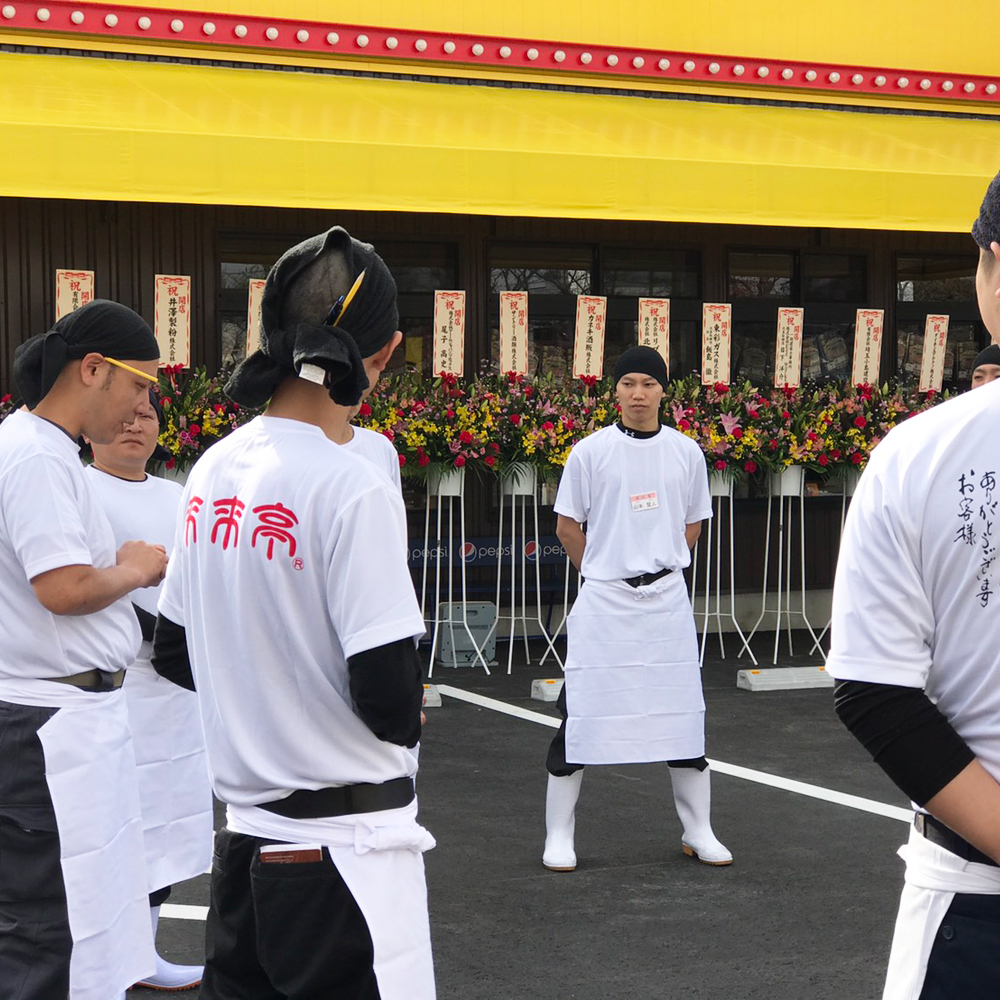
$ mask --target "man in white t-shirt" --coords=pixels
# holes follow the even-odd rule
[[[386,436],[370,429],[348,422],[345,426],[343,439],[337,442],[352,452],[368,460],[377,468],[402,492],[399,454]],[[349,408],[348,421],[352,420],[357,414],[360,407]],[[371,389],[365,392],[366,397]]]
[[[675,803],[683,827],[682,850],[708,865],[729,865],[733,855],[715,838],[710,821],[710,774],[704,754],[704,708],[695,625],[683,575],[704,519],[712,516],[705,459],[695,442],[659,422],[667,376],[663,358],[650,347],[632,347],[618,359],[614,376],[622,420],[580,441],[570,453],[556,496],[557,534],[585,580],[569,618],[565,685],[558,704],[565,718],[551,745],[547,758],[546,838],[542,864],[554,871],[573,871],[577,865],[574,842],[575,812],[584,765],[668,761]]]
[[[148,385],[155,383],[159,350],[147,323],[126,307],[99,299],[61,319],[52,330],[24,342],[15,353],[14,377],[29,412],[16,411],[0,425],[0,717],[0,993],[4,1000],[60,999],[111,1000],[155,966],[149,922],[136,771],[121,682],[139,647],[140,631],[127,594],[160,582],[168,560],[163,547],[130,540],[118,545],[78,457],[78,437],[108,443],[147,406]]]
[[[172,884],[202,875],[212,862],[213,804],[206,763],[204,739],[196,695],[158,676],[149,663],[160,587],[150,587],[130,594],[144,640],[123,684],[138,771],[152,932],[155,940],[160,908],[170,895]],[[88,468],[88,480],[110,522],[117,546],[134,537],[163,546],[169,556],[172,550],[182,488],[180,484],[145,473],[150,457],[170,458],[157,443],[163,414],[152,390],[147,404],[111,443],[90,442],[94,460]],[[203,967],[170,963],[157,952],[155,973],[142,979],[136,986],[173,991],[192,989],[201,982]]]
[[[1000,562],[996,560],[1000,523],[1000,453],[996,441],[1000,417],[1000,384],[995,383],[946,402],[894,428],[873,453],[852,501],[841,546],[834,591],[831,652],[826,669],[836,678],[837,714],[914,804],[915,815],[908,842],[900,851],[906,871],[883,997],[887,1000],[993,1000],[1000,995],[1000,620]],[[991,183],[973,234],[980,248],[977,289],[982,318],[994,341],[1000,340],[1000,174]]]
[[[376,380],[400,341],[395,283],[378,254],[337,227],[289,250],[273,267],[263,291],[260,350],[237,369],[226,390],[242,406],[268,405],[265,413],[209,449],[190,474],[182,501],[174,552],[159,606],[153,661],[158,672],[198,691],[214,790],[227,807],[227,826],[217,835],[202,1000],[324,997],[431,1000],[435,993],[422,853],[435,844],[418,822],[414,788],[423,686],[415,640],[425,629],[407,568],[405,519],[401,495],[370,463],[337,444],[353,406]]]

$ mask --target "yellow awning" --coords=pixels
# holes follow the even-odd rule
[[[968,230],[989,179],[1000,166],[1000,120],[971,120],[755,106],[285,72],[46,55],[0,54],[0,121],[2,194],[35,197],[534,216],[945,231]]]

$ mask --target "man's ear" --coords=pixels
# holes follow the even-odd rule
[[[392,338],[374,355],[372,356],[371,363],[380,374],[387,365],[393,354],[401,342],[403,336],[401,331],[396,331]]]
[[[88,386],[93,384],[97,381],[99,368],[104,364],[104,358],[100,353],[92,352],[84,356],[79,363],[79,371],[81,380],[83,384]]]

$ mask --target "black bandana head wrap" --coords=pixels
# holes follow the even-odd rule
[[[368,384],[362,361],[387,344],[398,329],[397,288],[387,267],[371,246],[354,239],[342,228],[335,227],[290,249],[274,264],[264,288],[261,315],[261,349],[244,361],[236,370],[224,390],[235,402],[248,407],[263,407],[283,379],[299,374],[304,364],[325,370],[330,397],[339,405],[357,405]],[[347,295],[363,270],[366,275],[335,326],[330,315],[340,298]]]
[[[151,361],[159,358],[159,348],[153,332],[142,318],[131,309],[111,301],[97,299],[63,317],[47,333],[35,335],[17,348],[14,360],[14,377],[18,390],[29,409],[33,410],[51,389],[68,362],[81,359],[92,351],[119,360]]]
[[[972,367],[973,372],[979,367],[985,365],[996,365],[1000,366],[1000,347],[996,344],[991,344],[976,357]]]
[[[616,364],[614,372],[614,381],[615,385],[626,375],[632,373],[638,373],[647,375],[657,380],[665,391],[667,386],[667,375],[665,362],[660,354],[652,348],[645,346],[633,346],[625,351],[619,358]]]
[[[979,247],[988,252],[993,241],[1000,242],[1000,172],[993,179],[989,186],[983,199],[978,217],[972,226],[972,235]]]

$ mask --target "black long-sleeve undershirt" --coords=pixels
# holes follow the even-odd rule
[[[411,748],[419,742],[421,731],[420,715],[423,696],[422,671],[419,655],[412,638],[398,640],[357,654],[348,658],[349,690],[358,716],[379,740]],[[161,615],[157,618],[153,644],[152,664],[158,674],[188,690],[195,691],[195,684],[188,654],[185,629]]]
[[[975,759],[975,755],[943,714],[922,689],[856,681],[837,681],[835,688],[835,711],[848,729],[870,753],[875,761],[911,800],[922,806],[939,792]]]

